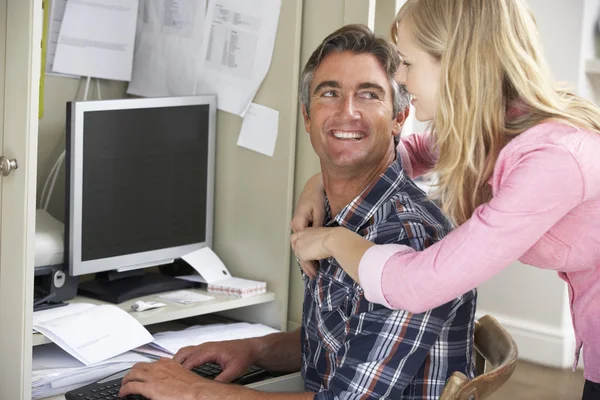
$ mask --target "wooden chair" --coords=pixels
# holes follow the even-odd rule
[[[494,317],[487,315],[476,321],[474,336],[476,378],[470,380],[462,373],[457,371],[450,376],[439,400],[477,400],[487,398],[508,380],[514,370],[518,356],[517,346],[510,334],[502,327]]]

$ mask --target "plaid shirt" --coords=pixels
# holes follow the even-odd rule
[[[473,377],[472,351],[476,293],[472,291],[442,306],[421,314],[414,314],[401,310],[391,310],[366,300],[361,287],[343,271],[334,258],[320,261],[320,269],[315,279],[309,280],[304,274],[305,289],[302,328],[302,372],[306,390],[316,392],[315,400],[330,399],[438,399],[449,376],[455,371],[460,371],[469,377]],[[349,204],[333,220],[326,200],[327,225],[345,227],[378,244],[394,243],[407,245],[417,250],[421,250],[441,239],[451,229],[451,225],[439,209],[403,172],[399,155],[382,176]]]

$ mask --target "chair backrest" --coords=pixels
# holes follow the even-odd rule
[[[517,346],[510,334],[502,327],[494,317],[487,315],[476,321],[474,337],[476,378],[470,380],[463,374],[455,371],[448,380],[439,400],[477,400],[487,398],[508,380],[514,370],[518,356]]]

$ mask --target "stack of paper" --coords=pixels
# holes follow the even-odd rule
[[[149,346],[169,354],[174,355],[180,349],[187,346],[197,345],[208,342],[215,342],[264,336],[278,331],[262,324],[240,323],[233,323],[231,324],[215,324],[200,326],[193,326],[180,331],[171,331],[158,333],[154,335],[154,341]],[[143,348],[139,348],[135,350],[144,353]]]
[[[111,305],[73,304],[68,306],[34,313],[33,328],[44,335],[82,363],[86,365],[94,364],[108,359],[150,342],[153,340],[152,335],[133,317],[118,307]]]
[[[127,369],[137,362],[150,362],[150,359],[139,354],[128,352],[104,361],[89,365],[85,365],[54,344],[33,347],[32,372],[32,398],[37,399],[62,394],[68,391],[88,384],[119,371]]]
[[[243,297],[266,293],[266,283],[264,282],[250,280],[238,278],[230,278],[228,279],[220,280],[216,282],[208,284],[208,292],[225,294]]]

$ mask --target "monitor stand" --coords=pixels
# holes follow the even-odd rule
[[[195,283],[153,272],[146,272],[143,270],[133,270],[135,271],[119,272],[114,271],[97,273],[95,279],[79,283],[78,294],[84,296],[116,304],[138,297],[169,291],[190,288],[195,286]]]

